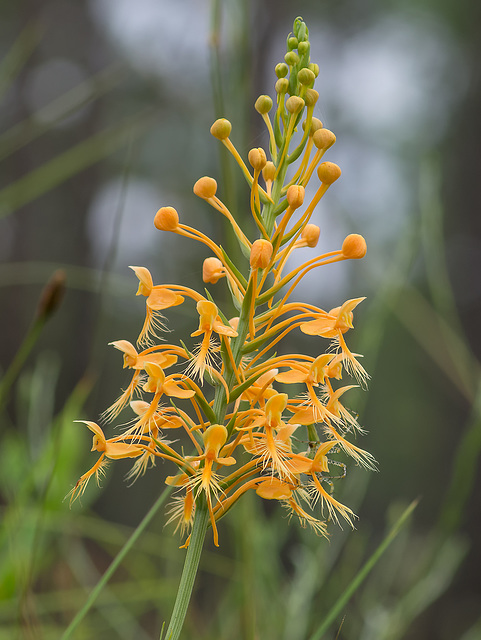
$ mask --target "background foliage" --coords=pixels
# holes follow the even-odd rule
[[[145,264],[160,282],[188,282],[201,287],[201,248],[155,232],[151,219],[161,205],[173,204],[185,218],[229,245],[227,233],[190,190],[201,174],[217,177],[229,205],[243,216],[247,191],[207,130],[216,117],[227,116],[234,124],[233,137],[242,154],[263,143],[261,121],[252,106],[259,93],[273,93],[274,64],[280,60],[295,14],[287,1],[168,2],[102,0],[89,2],[4,2],[0,9],[0,157],[2,168],[0,189],[1,387],[0,506],[0,638],[59,638],[106,568],[163,489],[163,465],[128,489],[118,471],[109,475],[101,491],[93,486],[70,512],[63,498],[89,463],[89,437],[73,419],[94,419],[113,401],[124,382],[110,341],[135,337],[143,309],[132,296],[137,285],[128,264]],[[481,439],[479,381],[480,261],[480,8],[468,2],[300,1],[295,7],[310,27],[313,60],[320,65],[318,116],[338,137],[330,156],[344,171],[317,214],[323,246],[333,247],[349,232],[362,233],[368,240],[369,256],[355,267],[338,265],[310,280],[300,295],[327,309],[350,297],[369,296],[357,320],[358,346],[372,379],[369,392],[350,401],[370,433],[362,444],[379,459],[379,475],[353,469],[338,486],[342,496],[361,516],[354,534],[331,527],[330,544],[286,522],[280,510],[246,498],[220,525],[221,550],[207,549],[185,638],[314,638],[321,622],[405,506],[420,496],[415,515],[323,637],[344,639],[475,639],[481,637],[479,574],[481,562],[480,476],[477,468]],[[137,541],[76,632],[75,638],[156,638],[161,621],[169,616],[184,555],[160,511]],[[57,268],[66,274],[65,298],[47,322],[37,316],[42,287]],[[179,314],[170,321],[180,331],[190,320]]]

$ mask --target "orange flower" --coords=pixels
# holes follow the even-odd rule
[[[160,312],[165,309],[179,305],[184,302],[184,298],[180,295],[165,286],[154,286],[152,277],[150,272],[147,268],[131,266],[130,268],[134,271],[139,280],[139,286],[136,295],[142,295],[146,297],[146,317],[141,331],[138,338],[137,343],[142,345],[151,343],[151,336],[156,336],[156,331],[166,329],[162,323],[163,316]]]

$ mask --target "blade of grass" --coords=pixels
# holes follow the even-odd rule
[[[129,118],[117,125],[94,135],[55,157],[41,166],[4,188],[0,193],[0,218],[8,215],[28,203],[61,184],[74,175],[117,150],[129,141],[134,139],[143,134],[152,123],[156,117],[152,110],[148,109]]]
[[[41,30],[37,22],[33,21],[28,23],[20,33],[17,38],[4,57],[0,65],[0,101],[3,96],[39,42]]]
[[[84,605],[78,612],[70,624],[61,637],[61,640],[66,640],[71,637],[75,630],[94,604],[98,596],[120,565],[122,561],[145,529],[149,524],[160,508],[164,503],[171,491],[171,487],[167,487],[162,493],[144,517],[125,544],[116,556],[97,584],[90,593]]]
[[[117,85],[124,76],[124,71],[116,64],[110,66],[71,89],[49,103],[34,113],[28,118],[16,124],[0,135],[0,160],[2,160],[31,142],[52,128],[58,122],[109,91]]]
[[[309,640],[320,640],[331,625],[341,613],[344,608],[350,599],[357,590],[397,535],[400,530],[418,504],[418,500],[415,500],[407,507],[383,541],[367,561],[348,586],[338,599],[326,616],[324,620],[314,633],[310,636]]]

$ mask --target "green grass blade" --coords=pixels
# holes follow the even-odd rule
[[[411,514],[418,504],[418,500],[415,500],[408,506],[380,545],[367,561],[342,594],[328,613],[322,623],[308,640],[320,640],[331,625],[342,612],[350,599],[357,590],[394,539]]]
[[[53,100],[22,121],[14,125],[0,135],[0,160],[4,159],[33,141],[56,125],[60,121],[112,90],[122,79],[125,74],[122,68],[114,64],[82,82]]]
[[[66,640],[71,637],[73,632],[84,618],[95,602],[98,596],[120,565],[124,558],[164,503],[171,491],[171,487],[167,487],[161,494],[157,500],[144,517],[112,562],[100,580],[91,592],[84,605],[78,612],[70,624],[61,637],[61,640]]]
[[[1,99],[28,59],[39,42],[41,30],[37,22],[32,21],[27,24],[3,58],[0,65],[0,99]]]
[[[74,175],[110,154],[128,142],[143,134],[152,123],[152,111],[148,110],[127,119],[115,126],[92,136],[52,159],[6,187],[0,193],[0,218],[5,216],[61,184]]]

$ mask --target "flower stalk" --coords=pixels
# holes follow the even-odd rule
[[[127,340],[117,340],[111,345],[123,353],[123,366],[130,371],[130,381],[120,396],[103,414],[104,422],[113,421],[130,406],[132,414],[125,431],[107,439],[101,426],[92,421],[82,421],[93,434],[92,451],[97,452],[97,460],[70,491],[72,501],[82,494],[92,476],[99,481],[109,462],[130,457],[134,463],[127,477],[132,481],[160,459],[171,465],[175,472],[164,481],[176,491],[167,522],[176,524],[188,553],[166,638],[174,640],[179,637],[191,595],[206,533],[211,528],[214,545],[219,546],[218,522],[250,490],[262,499],[278,501],[302,526],[310,526],[316,534],[327,537],[329,523],[343,520],[352,526],[355,514],[333,496],[334,482],[340,478],[330,466],[347,468],[337,457],[351,458],[354,463],[372,469],[376,465],[373,456],[351,441],[364,431],[344,404],[344,395],[356,385],[344,383],[343,377],[352,377],[363,387],[369,377],[360,363],[361,355],[351,352],[345,335],[354,329],[354,313],[364,297],[345,301],[329,311],[292,299],[299,283],[312,269],[365,257],[367,243],[359,233],[348,234],[341,248],[322,253],[289,270],[289,257],[301,249],[315,250],[320,236],[319,226],[311,222],[318,204],[342,172],[336,164],[320,160],[336,139],[312,113],[319,94],[312,88],[320,68],[309,59],[308,27],[297,17],[284,62],[276,66],[276,110],[272,120],[268,115],[275,102],[268,96],[261,96],[254,105],[266,125],[270,149],[251,149],[247,157],[252,173],[231,140],[232,124],[222,117],[211,126],[211,133],[233,154],[250,188],[249,206],[260,237],[249,237],[240,218],[221,201],[216,180],[205,175],[194,184],[194,193],[229,222],[243,254],[234,258],[201,231],[182,223],[178,212],[171,206],[160,207],[153,221],[158,230],[202,243],[213,254],[205,258],[202,269],[204,284],[216,287],[225,278],[236,317],[228,318],[229,311],[218,306],[210,289],[199,292],[187,286],[156,284],[147,267],[131,267],[139,281],[137,295],[145,299],[145,318],[135,346]],[[190,305],[198,328],[179,344],[168,344],[159,338],[167,323],[163,313],[179,305]],[[283,339],[296,330],[313,337],[321,347],[316,355],[286,352]],[[181,443],[166,438],[174,428],[184,432],[193,451],[187,456]],[[316,171],[320,183],[310,202],[305,202],[305,187]],[[288,179],[288,168],[299,160],[299,166]]]

